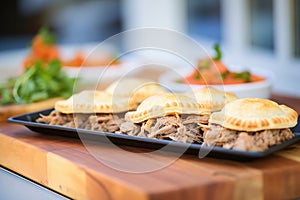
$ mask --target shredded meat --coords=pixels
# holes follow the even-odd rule
[[[293,134],[290,129],[276,129],[272,130],[265,130],[261,132],[259,133],[261,134],[255,133],[254,137],[256,141],[257,146],[264,146],[265,142],[266,143],[270,146],[271,146],[282,143],[282,142],[293,138],[294,135]]]
[[[167,116],[161,117],[154,119],[150,119],[144,122],[143,123],[141,129],[142,134],[147,137],[161,139],[169,139],[180,142],[184,142],[191,143],[195,142],[202,143],[202,132],[198,125],[202,118],[202,116],[194,115],[181,115],[183,116],[175,115],[171,115]]]
[[[203,132],[200,128],[199,124],[208,124],[208,116],[190,115],[171,115],[157,118],[153,119],[149,119],[139,124],[135,124],[130,122],[125,121],[123,115],[103,114],[64,114],[57,111],[53,111],[47,116],[42,115],[36,121],[40,123],[44,123],[54,125],[64,126],[74,128],[79,128],[98,131],[104,132],[108,132],[124,134],[135,136],[154,138],[161,139],[169,139],[180,142],[193,143],[193,142],[202,143],[203,141]]]
[[[123,133],[128,135],[137,136],[140,132],[141,129],[140,126],[135,124],[131,122],[125,122],[121,124],[119,133]]]
[[[57,125],[62,126],[73,127],[71,128],[75,127],[75,124],[73,119],[73,115],[69,114],[64,114],[57,111],[53,111],[47,116],[41,115],[41,118],[38,118],[36,121],[40,123],[44,123],[52,125]]]
[[[232,148],[237,150],[248,151],[263,151],[267,149],[268,147],[266,143],[263,146],[262,144],[259,148],[255,143],[255,140],[253,136],[250,135],[246,132],[240,132],[238,136],[236,141],[233,143]]]
[[[180,142],[184,142],[191,143],[195,142],[202,143],[203,141],[202,131],[199,126],[199,123],[206,121],[207,123],[208,116],[188,115],[170,115],[166,116],[157,118],[151,118],[139,124],[134,124],[130,122],[126,122],[122,123],[119,132],[124,134],[140,136],[141,137],[145,137],[161,139],[169,139]]]
[[[209,129],[205,130],[203,134],[204,136],[204,145],[211,146],[219,146],[224,148],[240,150],[247,151],[263,151],[267,149],[272,146],[279,144],[294,137],[294,136],[290,129],[272,129],[254,132],[248,132],[238,131],[227,129],[219,125],[212,124]]]
[[[64,114],[57,111],[53,111],[47,116],[41,115],[41,117],[36,120],[36,121],[40,123],[44,123],[52,125],[56,125],[68,127],[73,128],[80,128],[84,129],[100,131],[105,132],[114,132],[119,131],[120,127],[123,122],[125,122],[124,118],[117,115],[109,114]]]
[[[208,124],[209,116],[210,115],[186,115],[186,117],[184,121],[183,120],[183,124],[189,124],[193,123],[200,124]]]
[[[236,131],[230,130],[217,125],[211,125],[209,129],[204,132],[204,145],[211,146],[223,146],[223,144],[226,144],[230,143],[236,139],[237,135]]]

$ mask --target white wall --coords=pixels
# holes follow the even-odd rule
[[[222,43],[224,54],[224,61],[231,64],[240,65],[250,68],[263,68],[272,71],[275,76],[273,84],[273,92],[300,97],[300,60],[293,57],[293,39],[292,14],[291,9],[293,0],[274,0],[274,26],[275,48],[273,53],[262,49],[250,47],[250,13],[249,0],[222,0],[221,2],[223,43]],[[186,33],[187,20],[186,1],[180,0],[148,1],[150,0],[125,0],[123,4],[124,30],[141,27],[155,27],[168,28],[180,31]],[[199,44],[203,45],[206,49],[211,50],[211,45],[214,41],[209,40],[200,36],[193,36]]]
[[[275,76],[273,83],[273,92],[296,96],[300,96],[300,59],[293,56],[293,35],[294,28],[292,24],[292,6],[293,0],[274,0],[274,40],[275,45],[274,53],[257,48],[251,47],[249,43],[250,39],[249,30],[250,25],[248,0],[227,0],[222,2],[222,19],[224,24],[223,28],[224,38],[224,45],[228,51],[226,59],[229,62],[233,62],[240,65],[244,65],[249,68],[254,67],[258,67],[267,69],[273,72]]]

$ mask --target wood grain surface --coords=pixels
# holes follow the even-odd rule
[[[59,100],[61,100],[64,98],[58,97],[54,98],[53,98],[45,100],[38,102],[27,104],[19,105],[13,104],[4,106],[0,106],[0,122],[2,122],[6,121],[9,117],[36,111],[47,109],[54,107],[55,102]]]
[[[238,162],[220,159],[206,158],[200,159],[195,156],[185,155],[171,163],[159,169],[142,173],[128,173],[128,161],[135,165],[152,164],[151,160],[168,160],[170,155],[142,155],[143,149],[131,147],[124,147],[131,152],[135,152],[136,156],[124,153],[121,157],[115,148],[107,145],[95,146],[99,151],[104,152],[102,159],[97,159],[90,153],[79,139],[60,137],[31,132],[22,126],[3,123],[0,127],[0,161],[1,165],[51,189],[75,199],[288,199],[300,197],[300,147],[299,143],[268,157],[248,162]],[[108,166],[106,161],[115,162],[115,165]]]
[[[104,144],[100,145],[94,142],[87,142],[79,139],[35,133],[20,125],[0,123],[0,165],[68,197],[76,199],[198,199],[290,199],[300,197],[300,143],[295,144],[268,157],[245,162],[241,162],[210,158],[200,158],[190,155],[183,155],[178,158],[171,153],[148,154],[150,150],[126,146],[113,146]],[[288,98],[274,95],[273,98],[278,100],[282,103],[289,105],[299,112],[299,99]]]

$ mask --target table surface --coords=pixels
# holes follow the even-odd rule
[[[150,150],[126,146],[114,147],[110,145],[99,145],[87,144],[79,139],[35,133],[20,125],[3,123],[0,126],[0,165],[50,189],[71,198],[80,199],[289,199],[300,197],[300,142],[264,158],[243,162],[211,158],[207,157],[202,159],[192,155],[183,155],[179,158],[167,153],[151,153]],[[272,99],[290,106],[300,113],[300,99],[288,97],[273,95]]]

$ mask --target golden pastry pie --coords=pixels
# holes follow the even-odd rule
[[[203,105],[198,104],[194,99],[183,94],[165,93],[167,94],[156,95],[149,97],[142,102],[138,107],[136,111],[127,112],[125,116],[126,120],[137,123],[144,121],[148,119],[153,118],[164,116],[177,113],[178,114],[201,114],[206,115],[210,114],[210,108]]]
[[[211,146],[218,146],[226,148],[247,151],[264,151],[270,147],[281,143],[294,137],[294,134],[289,129],[297,124],[298,115],[296,111],[289,107],[284,105],[279,105],[275,102],[267,99],[251,98],[244,98],[235,100],[225,105],[221,111],[212,113],[209,119],[209,123],[208,127],[204,132],[204,145]]]
[[[125,112],[135,107],[128,104],[128,98],[115,98],[110,94],[103,91],[97,91],[87,90],[79,93],[75,94],[66,100],[57,101],[55,104],[55,109],[47,116],[43,115],[35,121],[38,121],[36,122],[73,128],[77,128],[100,131],[103,132],[116,132],[120,130],[121,124],[125,122],[124,116]]]
[[[198,103],[194,99],[183,94],[175,94],[168,93],[164,94],[156,95],[147,98],[139,105],[136,111],[131,111],[126,113],[125,118],[128,128],[124,129],[121,127],[121,133],[134,132],[133,126],[140,127],[137,135],[151,138],[164,139],[169,139],[180,142],[192,143],[195,142],[202,143],[202,131],[199,126],[200,123],[207,124],[211,111],[209,107]]]
[[[226,128],[231,129],[242,131],[257,131],[267,129],[276,129],[287,128],[292,127],[296,125],[298,116],[297,112],[290,108],[284,105],[279,105],[275,102],[267,99],[251,98],[245,98],[236,100],[225,105],[221,112],[217,112],[212,114],[209,120],[209,123],[219,124]]]
[[[55,104],[55,110],[59,111],[59,112],[68,114],[71,113],[116,113],[128,111],[134,107],[132,104],[132,106],[128,105],[128,99],[124,98],[115,98],[110,94],[107,93],[103,91],[91,90],[86,90],[88,91],[83,91],[79,93],[75,94],[68,99],[66,100],[57,101]]]
[[[156,82],[151,80],[138,78],[128,78],[117,81],[114,82],[105,89],[106,92],[116,97],[122,97],[129,98],[131,103],[136,103],[137,106],[140,102],[141,102],[148,97],[153,95],[167,93],[167,91],[161,86]]]
[[[237,97],[236,95],[232,93],[219,90],[212,87],[205,87],[198,90],[191,92],[186,93],[186,95],[191,96],[189,97],[195,98],[198,103],[201,104],[205,105],[210,107],[212,112],[221,110],[224,106],[226,104],[238,98]]]

